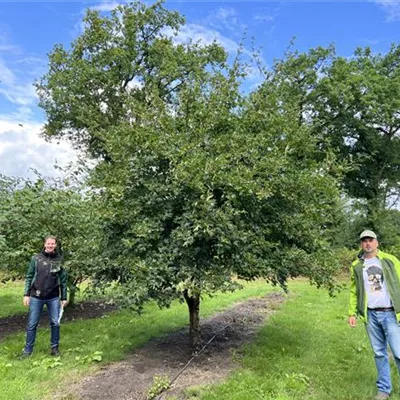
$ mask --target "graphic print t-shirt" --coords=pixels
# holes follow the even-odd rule
[[[380,260],[376,257],[368,259],[364,260],[363,276],[364,280],[364,285],[367,296],[368,304],[368,308],[374,308],[391,307],[392,305],[388,291],[385,283],[382,269]]]

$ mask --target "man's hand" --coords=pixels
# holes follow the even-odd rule
[[[350,326],[350,327],[355,328],[357,323],[357,320],[355,316],[351,316],[348,318],[348,322]]]
[[[61,305],[63,308],[67,306],[68,302],[67,300],[62,300],[61,303]]]
[[[27,307],[29,306],[30,302],[30,296],[24,296],[23,299],[23,305]]]

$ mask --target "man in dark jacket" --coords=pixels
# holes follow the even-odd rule
[[[33,256],[29,265],[25,283],[23,302],[24,306],[29,306],[29,312],[26,336],[26,343],[23,352],[22,358],[28,357],[32,354],[35,341],[37,328],[44,304],[47,306],[50,321],[51,333],[50,341],[51,351],[51,355],[60,356],[59,347],[60,328],[59,321],[60,313],[61,309],[67,305],[67,277],[65,269],[62,266],[62,256],[56,251],[57,247],[57,242],[55,236],[46,236],[44,243],[44,249],[38,254]]]

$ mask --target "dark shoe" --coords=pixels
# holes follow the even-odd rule
[[[382,392],[378,392],[378,393],[375,398],[375,400],[384,400],[389,399],[390,395],[389,393]]]
[[[32,353],[26,352],[25,351],[17,358],[20,360],[24,360],[28,358],[32,355]]]
[[[58,346],[54,346],[56,347],[52,347],[51,350],[51,355],[53,356],[57,356],[58,358],[61,354],[59,350]]]

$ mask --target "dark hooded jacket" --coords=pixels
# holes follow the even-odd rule
[[[43,299],[51,299],[57,297],[61,297],[61,300],[67,300],[67,275],[65,270],[62,266],[63,259],[60,253],[48,253],[43,250],[42,252],[32,257],[26,276],[24,292],[24,296],[31,296]]]

